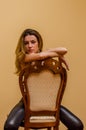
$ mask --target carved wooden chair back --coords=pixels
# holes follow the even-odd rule
[[[19,84],[20,88],[23,98],[25,108],[25,112],[24,125],[25,130],[27,130],[31,128],[34,129],[42,128],[46,128],[50,129],[51,127],[57,130],[58,130],[59,122],[59,115],[60,107],[62,99],[66,85],[67,78],[67,74],[66,70],[60,63],[60,62],[54,59],[45,59],[47,60],[39,61],[35,61],[28,64],[21,72],[19,76]]]

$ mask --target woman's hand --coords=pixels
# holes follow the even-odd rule
[[[69,69],[69,68],[68,64],[65,59],[64,56],[65,55],[60,55],[58,56],[60,61],[60,62],[64,64],[66,67],[68,71]]]
[[[67,49],[63,47],[59,47],[55,49],[55,50],[58,55],[60,62],[64,64],[66,67],[68,71],[69,69],[69,68],[68,64],[65,59],[64,55],[67,53]]]

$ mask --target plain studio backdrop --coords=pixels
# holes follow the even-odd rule
[[[0,0],[0,130],[3,130],[3,126],[6,119],[10,111],[20,99],[21,98],[21,94],[19,89],[18,80],[18,76],[15,75],[15,50],[17,43],[19,37],[22,31],[27,28],[33,28],[39,31],[43,37],[44,41],[44,50],[50,48],[52,48],[62,46],[67,48],[69,52],[65,56],[69,65],[70,69],[68,73],[68,80],[66,89],[62,103],[65,106],[81,119],[84,124],[85,128],[86,120],[86,101],[85,103],[86,95],[86,57],[85,59],[86,53],[86,0],[6,0]],[[61,122],[60,126],[62,130],[66,130],[66,128]],[[22,129],[21,127],[20,130]]]

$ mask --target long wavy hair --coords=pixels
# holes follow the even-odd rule
[[[24,62],[25,51],[24,46],[24,38],[28,35],[33,35],[37,38],[38,42],[39,52],[43,51],[42,50],[43,44],[43,40],[39,32],[33,29],[28,29],[24,30],[20,37],[15,51],[16,57],[15,63],[16,69],[16,74],[20,74],[18,73],[20,72],[22,68],[21,69],[21,64],[25,63]]]

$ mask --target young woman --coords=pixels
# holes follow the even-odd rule
[[[69,69],[64,57],[64,56],[67,52],[67,49],[62,47],[61,47],[50,49],[46,51],[42,51],[43,43],[42,37],[41,36],[38,31],[37,31],[33,29],[26,29],[21,35],[19,40],[18,43],[15,53],[16,53],[16,59],[15,63],[16,67],[16,74],[19,74],[20,72],[28,63],[29,62],[36,60],[41,60],[47,58],[59,57],[60,58],[62,63],[65,64],[66,68]],[[18,130],[19,127],[24,118],[24,107],[23,102],[21,99],[18,104],[11,110],[10,114],[9,114],[4,126],[4,130]],[[60,119],[63,123],[68,129],[69,130],[83,130],[83,125],[80,119],[78,118],[71,112],[63,106],[61,106],[60,111]]]

